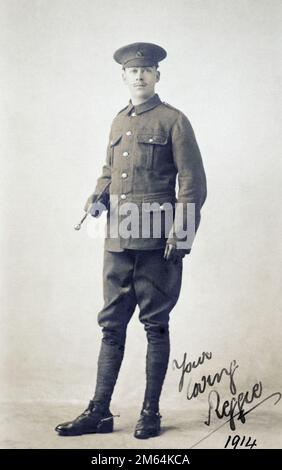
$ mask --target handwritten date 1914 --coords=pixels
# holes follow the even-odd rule
[[[233,436],[229,435],[225,445],[224,448],[233,447],[231,448],[236,449],[238,447],[252,449],[257,446],[256,439],[252,439],[250,436],[247,440],[246,436],[240,437],[242,436],[237,435]]]

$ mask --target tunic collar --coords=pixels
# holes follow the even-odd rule
[[[127,108],[126,109],[126,114],[130,114],[132,110],[138,115],[142,113],[152,109],[162,103],[157,93],[156,92],[153,96],[146,101],[138,105],[133,105],[131,99],[130,100]]]

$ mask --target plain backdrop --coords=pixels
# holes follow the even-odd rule
[[[140,3],[124,0],[1,0],[0,57],[1,105],[1,399],[6,400],[37,400],[87,403],[94,391],[97,359],[101,336],[96,317],[103,304],[102,282],[103,239],[91,239],[86,223],[79,233],[72,229],[82,216],[84,203],[93,190],[105,159],[110,124],[116,113],[128,103],[129,95],[121,79],[121,68],[112,58],[115,49],[132,42],[143,41],[158,43],[167,50],[167,59],[160,63],[161,79],[156,89],[160,98],[184,112],[192,123],[202,154],[208,182],[208,196],[202,212],[202,221],[190,256],[185,258],[181,297],[171,316],[171,356],[162,398],[162,406],[187,407],[192,405],[178,389],[179,373],[172,369],[172,359],[181,360],[185,351],[189,360],[195,360],[204,351],[211,351],[214,358],[193,372],[193,380],[228,366],[234,358],[240,366],[235,376],[238,391],[250,389],[259,379],[270,392],[281,390],[281,268],[282,264],[281,173],[281,144],[279,47],[282,6],[280,0],[144,0]],[[113,399],[114,409],[129,402],[140,410],[145,386],[146,337],[136,311],[128,329],[125,357]],[[228,398],[228,380],[222,382]]]

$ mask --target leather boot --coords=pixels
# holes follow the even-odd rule
[[[56,426],[55,430],[62,436],[73,436],[92,433],[109,433],[113,431],[113,416],[108,407],[103,407],[99,404],[95,404],[93,400],[90,400],[89,404],[85,411],[80,415],[72,421],[62,423]]]
[[[150,407],[150,403],[146,403],[141,412],[140,417],[135,428],[134,436],[139,439],[145,439],[159,435],[161,427],[160,425],[162,417],[159,412],[155,407]]]
[[[101,345],[99,354],[98,363],[96,383],[95,391],[93,399],[95,403],[100,404],[103,406],[110,404],[111,399],[118,376],[124,354],[124,345],[118,342],[112,344],[107,338],[103,338]]]

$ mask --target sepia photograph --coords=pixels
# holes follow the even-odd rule
[[[195,449],[282,449],[281,298],[282,259],[281,58],[282,1],[276,0],[154,0],[137,3],[125,0],[0,0],[1,188],[1,288],[0,449],[91,450],[93,466],[104,464],[126,468],[126,450],[135,451],[135,464],[187,464]]]

